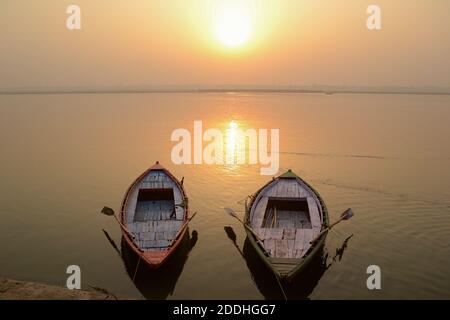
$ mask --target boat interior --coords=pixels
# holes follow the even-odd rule
[[[141,189],[139,190],[134,219],[135,222],[143,222],[151,220],[174,219],[176,217],[175,210],[175,205],[174,198],[173,189]]]
[[[264,217],[262,227],[267,228],[283,228],[306,229],[312,229],[307,199],[303,198],[283,198],[269,197],[268,200]]]
[[[162,170],[152,170],[134,186],[129,197],[125,210],[125,215],[128,228],[135,238],[135,242],[139,247],[145,251],[156,251],[165,250],[170,247],[172,240],[175,238],[183,224],[185,215],[184,203],[181,190],[174,180]]]

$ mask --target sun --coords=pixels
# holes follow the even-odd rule
[[[215,22],[215,35],[218,41],[229,48],[233,48],[241,46],[247,43],[250,39],[252,32],[252,24],[253,24],[251,11],[249,6],[243,1],[237,1],[227,2],[223,1],[216,9]]]

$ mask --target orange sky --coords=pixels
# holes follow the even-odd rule
[[[450,8],[449,0],[376,0],[382,11],[382,31],[369,31],[366,27],[366,9],[373,1],[295,0],[243,0],[249,9],[251,30],[247,40],[241,46],[230,48],[224,45],[217,33],[221,0],[146,0],[112,1],[100,0],[52,1],[3,0],[0,6],[0,89],[23,87],[36,87],[40,88],[151,85],[211,85],[240,84],[263,85],[323,84],[348,85],[375,85],[450,86],[450,21],[447,16]],[[73,31],[66,30],[66,7],[70,4],[79,4],[82,15],[82,29]]]

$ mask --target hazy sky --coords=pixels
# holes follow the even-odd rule
[[[222,3],[230,0],[130,0],[126,1],[86,0],[59,1],[51,0],[0,0],[0,89],[32,87],[45,88],[81,86],[186,85],[252,84],[259,85],[305,85],[312,84],[445,86],[450,88],[450,0],[345,0],[240,0],[234,12],[226,12]],[[372,3],[382,8],[382,31],[369,31],[366,26],[367,8]],[[66,7],[75,3],[81,7],[81,30],[67,30],[66,25]],[[241,45],[233,48],[227,47],[222,38],[227,36],[228,28],[246,35]],[[230,24],[230,15],[237,20]]]

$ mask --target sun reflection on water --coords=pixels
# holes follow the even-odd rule
[[[225,143],[225,147],[224,149],[226,153],[225,158],[225,166],[226,170],[230,171],[237,171],[245,162],[247,150],[246,149],[246,143],[245,138],[242,134],[244,129],[236,120],[230,121],[226,130]]]

